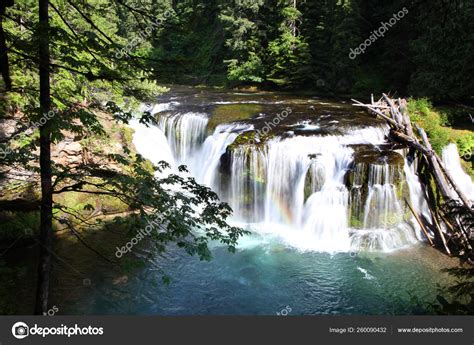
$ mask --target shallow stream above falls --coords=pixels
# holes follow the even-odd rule
[[[380,122],[344,103],[311,97],[268,93],[227,92],[186,89],[163,95],[155,104],[142,106],[158,117],[158,126],[148,128],[135,121],[131,125],[135,129],[134,144],[141,154],[155,163],[164,159],[174,165],[185,164],[198,181],[211,187],[234,208],[233,222],[251,231],[251,235],[241,238],[236,254],[231,254],[221,245],[212,243],[213,260],[204,263],[172,246],[163,257],[150,260],[145,266],[125,275],[80,255],[71,256],[67,261],[93,281],[91,287],[81,287],[67,302],[60,291],[76,291],[77,278],[72,271],[70,281],[64,277],[52,298],[64,313],[97,314],[226,315],[399,314],[423,314],[433,312],[429,304],[435,302],[438,286],[449,284],[451,279],[439,270],[455,265],[455,261],[424,244],[419,230],[406,206],[406,198],[423,217],[429,217],[414,168],[401,150],[394,150],[385,139],[387,128]],[[159,280],[161,269],[171,277],[170,285],[165,285]],[[68,253],[67,244],[61,250]]]

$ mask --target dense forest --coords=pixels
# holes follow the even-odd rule
[[[168,163],[153,165],[133,148],[129,124],[143,103],[151,103],[173,85],[188,85],[220,89],[261,90],[313,95],[335,99],[358,97],[367,100],[370,95],[385,92],[408,99],[412,119],[425,128],[437,153],[451,141],[457,144],[467,171],[474,147],[471,118],[466,114],[472,110],[474,90],[474,2],[469,0],[397,0],[393,1],[359,0],[4,0],[0,3],[0,120],[0,192],[0,238],[7,251],[14,245],[36,245],[37,255],[35,314],[45,313],[50,307],[48,303],[55,232],[67,230],[101,259],[111,260],[80,234],[80,227],[103,229],[112,223],[129,237],[153,222],[159,222],[167,230],[156,234],[153,241],[157,255],[163,253],[170,243],[203,260],[211,259],[209,242],[217,241],[235,253],[238,239],[249,232],[230,223],[232,209],[209,188],[175,173],[158,179],[155,175],[169,169]],[[141,112],[140,123],[154,126],[158,121],[149,111]],[[121,219],[99,218],[116,213],[125,217]],[[165,283],[170,281],[163,271],[158,272]],[[435,109],[432,105],[449,107]]]
[[[221,1],[90,1],[74,4],[60,1],[51,7],[57,31],[51,40],[74,40],[67,55],[70,68],[79,67],[88,60],[97,68],[108,67],[110,73],[116,66],[107,66],[108,61],[96,59],[86,50],[107,48],[111,63],[117,64],[117,60],[138,64],[162,83],[201,84],[226,86],[253,85],[263,88],[301,89],[319,93],[354,94],[380,93],[388,90],[417,97],[425,96],[435,100],[468,100],[474,87],[472,80],[474,62],[471,52],[474,45],[472,33],[473,4],[469,1],[396,1],[388,3],[379,1],[309,1],[293,0]],[[33,2],[20,1],[3,15],[4,39],[19,51],[28,47],[28,34],[30,22],[35,16]]]
[[[196,1],[178,1],[156,5],[156,11],[170,11],[162,28],[152,33],[152,45],[148,49],[143,47],[142,53],[155,60],[151,63],[157,78],[171,82],[203,84],[251,84],[266,87],[294,88],[328,93],[363,94],[392,90],[404,95],[427,96],[433,99],[468,99],[474,88],[471,78],[464,77],[473,74],[474,63],[471,51],[474,45],[472,33],[473,3],[468,1],[338,1],[265,0],[251,1],[225,1],[213,0],[204,2]],[[360,55],[351,56],[350,53],[365,42],[366,46]],[[133,32],[123,29],[129,36],[133,38]]]

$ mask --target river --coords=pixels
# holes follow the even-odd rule
[[[454,265],[455,261],[426,245],[418,225],[407,208],[405,200],[409,201],[422,217],[430,217],[415,170],[405,152],[386,142],[386,125],[343,101],[285,94],[238,92],[185,88],[161,96],[156,103],[142,106],[157,117],[159,125],[148,127],[132,121],[136,150],[154,163],[165,159],[176,169],[179,164],[185,164],[198,181],[214,189],[234,210],[232,222],[249,230],[251,234],[242,238],[234,255],[217,243],[211,243],[213,259],[205,263],[170,245],[165,255],[146,260],[145,266],[135,267],[124,274],[80,255],[69,258],[75,267],[83,267],[92,282],[91,286],[79,288],[65,297],[65,291],[76,283],[68,282],[63,274],[52,300],[63,307],[62,312],[73,314],[237,315],[394,314],[424,314],[432,312],[430,304],[435,302],[439,287],[452,280],[440,269]],[[161,271],[171,278],[169,286],[160,282]],[[140,255],[147,255],[145,247]]]

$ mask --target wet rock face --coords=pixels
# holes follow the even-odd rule
[[[314,154],[309,156],[311,163],[308,169],[305,180],[304,189],[304,200],[307,200],[312,194],[321,190],[325,182],[325,167],[317,161],[318,154]]]
[[[230,176],[232,172],[231,166],[232,162],[232,153],[228,146],[225,153],[221,156],[219,166],[219,173],[226,176]]]
[[[346,186],[350,192],[350,226],[353,228],[389,228],[403,221],[403,211],[405,208],[403,201],[409,195],[408,187],[405,180],[405,175],[403,170],[404,164],[404,158],[399,152],[384,150],[374,147],[357,147],[354,156],[354,161],[351,168],[347,173],[345,179]]]
[[[346,176],[346,185],[349,189],[355,186],[365,185],[368,183],[370,166],[376,166],[387,165],[393,168],[393,174],[390,178],[395,185],[403,181],[404,177],[403,171],[404,159],[400,153],[394,151],[380,150],[380,148],[371,146],[359,146],[357,147],[352,147],[355,149],[353,165],[351,169]]]
[[[372,164],[383,164],[403,166],[404,162],[404,158],[400,153],[390,150],[378,147],[370,146],[352,146],[355,150],[354,159],[355,164],[361,163]]]

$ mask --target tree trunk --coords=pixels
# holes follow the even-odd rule
[[[0,57],[1,73],[5,86],[5,88],[7,91],[11,89],[11,80],[9,72],[9,64],[6,44],[4,31],[3,28],[3,18],[1,14],[0,15]]]
[[[41,204],[41,214],[39,239],[40,251],[38,269],[37,286],[35,310],[35,314],[43,314],[47,310],[52,254],[52,242],[53,238],[52,229],[52,180],[51,157],[51,128],[48,121],[40,129],[40,154],[41,188],[42,197]],[[51,104],[50,91],[50,76],[49,67],[50,63],[49,42],[49,31],[48,12],[49,0],[39,0],[39,58],[40,88],[40,109],[43,114],[47,113],[50,109]]]
[[[436,157],[436,155],[432,148],[427,136],[424,130],[418,127],[418,131],[422,139],[425,146],[428,150],[428,153],[426,155],[432,169],[432,173],[437,183],[439,189],[444,200],[445,201],[453,200],[453,196],[449,187],[448,183]]]
[[[0,63],[1,73],[5,86],[6,91],[11,90],[12,85],[9,70],[9,63],[8,54],[5,35],[3,28],[3,15],[7,7],[13,6],[13,1],[8,1],[8,0],[4,3],[0,4]]]
[[[292,21],[292,31],[293,37],[296,37],[296,19]],[[295,9],[297,8],[297,4],[296,0],[293,0],[293,8]]]

